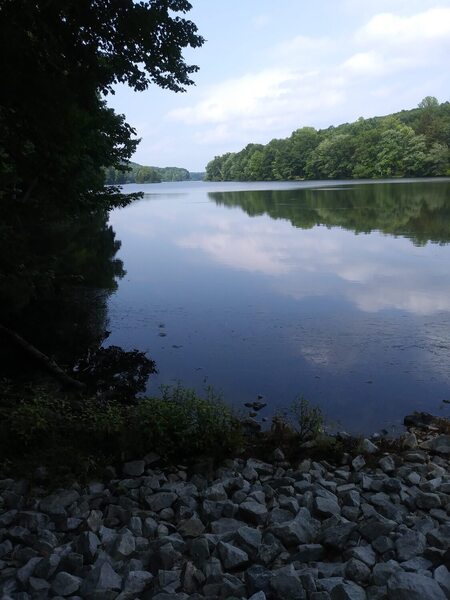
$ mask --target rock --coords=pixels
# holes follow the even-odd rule
[[[231,544],[224,542],[220,542],[218,545],[218,549],[219,555],[223,565],[226,570],[236,570],[243,567],[249,560],[248,554],[242,550],[236,547]]]
[[[160,569],[158,572],[158,578],[159,586],[167,592],[174,592],[181,587],[181,569],[163,570]]]
[[[76,551],[83,555],[85,561],[89,563],[93,561],[97,553],[97,550],[100,544],[99,538],[92,532],[85,532],[80,535],[77,541],[76,546]]]
[[[450,597],[450,573],[445,565],[442,565],[435,569],[433,576],[435,580],[440,586],[448,600]]]
[[[153,578],[152,574],[146,571],[140,570],[135,570],[129,572],[125,580],[123,590],[133,598],[137,595],[142,593],[148,585],[149,585]]]
[[[385,586],[370,586],[366,588],[366,592],[367,600],[386,600],[387,596],[387,587]]]
[[[43,579],[34,577],[30,577],[28,584],[31,591],[34,592],[38,593],[40,592],[44,594],[45,593],[50,589],[50,583]]]
[[[252,595],[249,599],[250,600],[266,600],[266,594],[262,591],[261,591]]]
[[[121,589],[122,585],[122,578],[116,573],[111,565],[106,560],[98,563],[89,573],[83,582],[81,588],[82,597],[88,596],[93,593],[112,591]]]
[[[79,497],[79,493],[75,490],[64,490],[60,492],[53,494],[42,499],[39,504],[39,507],[42,512],[52,515],[65,515],[66,513],[65,509],[75,502]]]
[[[363,545],[354,547],[349,550],[349,555],[352,557],[357,559],[361,561],[365,564],[370,567],[374,566],[376,562],[376,556],[374,551],[371,545],[361,546]]]
[[[272,525],[271,530],[282,542],[285,546],[290,547],[309,543],[313,541],[314,533],[314,528],[310,523],[305,520],[296,519],[273,526]]]
[[[177,494],[170,492],[158,492],[151,495],[145,497],[146,502],[151,511],[155,512],[159,512],[164,509],[171,507],[177,498]]]
[[[196,517],[192,517],[192,518],[181,521],[178,527],[178,532],[184,537],[189,537],[193,538],[202,535],[205,530],[205,526],[200,519]]]
[[[426,428],[434,422],[434,418],[431,414],[423,412],[414,412],[413,414],[405,416],[404,421],[404,426],[409,427]]]
[[[272,454],[272,459],[276,462],[282,462],[285,460],[285,456],[283,452],[280,448],[278,448],[274,450]]]
[[[365,438],[361,443],[361,452],[365,454],[375,454],[379,452],[379,448],[372,441],[367,438]]]
[[[322,517],[329,517],[335,515],[340,515],[341,511],[339,505],[335,499],[328,498],[317,496],[314,500],[314,507],[315,513]]]
[[[439,495],[432,493],[426,493],[422,492],[417,495],[416,499],[416,503],[419,508],[429,510],[433,508],[437,508],[441,506],[441,501]]]
[[[272,572],[263,566],[255,564],[251,566],[245,571],[244,576],[247,589],[249,594],[253,594],[260,591],[267,592],[269,588],[269,584],[272,577]]]
[[[395,545],[398,560],[401,562],[406,561],[423,553],[426,546],[426,539],[424,535],[417,531],[410,531],[396,540]]]
[[[376,564],[373,569],[372,574],[373,581],[377,586],[381,586],[386,585],[389,579],[396,573],[400,571],[401,573],[401,568],[397,562],[392,560],[387,561],[389,562],[381,562]]]
[[[331,594],[331,600],[366,600],[366,594],[363,588],[355,583],[349,582],[344,582],[346,583],[341,583],[332,589]]]
[[[221,518],[211,523],[211,532],[215,534],[222,534],[232,532],[234,532],[241,527],[246,525],[246,523],[237,520],[233,518]]]
[[[33,574],[37,566],[43,559],[40,557],[33,557],[28,560],[27,563],[17,570],[16,575],[17,578],[23,586],[26,586],[29,579]]]
[[[295,555],[295,559],[302,563],[322,560],[325,552],[324,547],[320,544],[303,544],[298,546],[297,552]]]
[[[0,544],[0,559],[1,559],[6,556],[12,551],[13,547],[11,541],[7,539],[1,543]]]
[[[95,533],[97,533],[102,525],[103,521],[103,514],[101,511],[97,510],[91,510],[89,515],[87,519],[87,524],[89,528],[90,529]]]
[[[352,466],[354,470],[355,471],[359,471],[365,466],[366,462],[363,456],[359,455],[352,460]]]
[[[343,523],[328,528],[323,532],[321,540],[324,545],[329,547],[335,550],[343,550],[345,547],[350,536],[356,527],[356,523]]]
[[[391,473],[395,471],[396,465],[395,467],[395,462],[392,456],[388,455],[381,458],[378,462],[378,464],[382,470],[386,473]]]
[[[144,460],[138,460],[125,463],[123,467],[123,475],[131,477],[139,477],[144,474],[146,464]]]
[[[206,539],[203,538],[193,539],[191,546],[190,551],[191,556],[196,567],[203,570],[205,562],[209,559],[210,555],[209,545]]]
[[[360,584],[366,583],[370,580],[371,572],[367,565],[361,561],[355,558],[351,558],[346,565],[345,572],[346,578]]]
[[[130,531],[125,531],[124,533],[117,536],[115,545],[114,550],[114,555],[119,559],[125,559],[131,556],[135,552],[136,546],[135,538]]]
[[[440,454],[449,455],[450,453],[450,435],[440,435],[433,438],[421,444],[421,447],[432,451]]]
[[[51,587],[53,592],[57,595],[62,596],[68,596],[72,595],[79,590],[81,584],[81,580],[80,578],[63,571],[60,571],[56,576],[52,583]]]
[[[250,500],[242,503],[239,506],[238,514],[241,519],[255,525],[261,525],[265,524],[268,515],[268,511],[265,505],[259,503],[255,501]]]
[[[245,526],[246,527],[241,527],[237,530],[235,539],[237,543],[245,546],[245,550],[249,549],[252,551],[256,551],[261,544],[262,539],[262,535],[260,530]]]
[[[270,587],[272,590],[275,598],[279,598],[285,600],[302,600],[306,599],[306,593],[301,582],[294,569],[293,565],[289,565],[289,567],[285,567],[274,572],[270,580]]]
[[[446,596],[437,582],[429,577],[412,573],[397,572],[387,581],[388,596],[388,600],[446,600]]]
[[[418,448],[418,443],[417,438],[415,434],[411,432],[407,432],[401,436],[401,444],[403,449],[406,450],[413,450]]]
[[[363,524],[359,526],[359,530],[362,536],[368,540],[373,541],[378,537],[387,535],[397,527],[397,523],[395,521],[385,518],[380,515],[377,515],[366,520]]]

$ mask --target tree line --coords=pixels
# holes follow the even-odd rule
[[[450,175],[450,102],[439,103],[436,98],[429,96],[421,101],[417,108],[381,117],[361,118],[354,122],[319,130],[312,127],[303,127],[293,132],[289,138],[272,140],[267,144],[249,144],[239,152],[222,154],[210,161],[206,168],[206,181],[231,181],[328,179],[443,176]]]
[[[106,169],[105,178],[105,183],[109,185],[120,185],[130,183],[153,183],[177,181],[185,181],[191,179],[189,171],[187,169],[176,167],[167,167],[163,168],[151,166],[145,166],[135,163],[129,162],[127,171],[120,170],[112,166]]]

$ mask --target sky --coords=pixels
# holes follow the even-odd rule
[[[116,86],[115,95],[108,97],[108,104],[127,118],[141,140],[133,160],[141,164],[157,166],[176,166],[202,172],[209,160],[222,153],[238,151],[249,143],[268,143],[271,139],[288,137],[294,130],[304,126],[320,128],[415,107],[427,95],[435,96],[441,102],[450,100],[450,0],[275,0],[191,0],[193,7],[187,17],[193,21],[206,41],[202,48],[185,50],[184,55],[188,64],[197,64],[201,69],[194,75],[195,85],[178,94],[152,86],[146,92],[135,92],[124,86]]]

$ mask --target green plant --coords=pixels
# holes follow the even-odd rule
[[[294,426],[298,434],[301,441],[307,441],[316,438],[319,434],[323,432],[325,423],[323,414],[320,408],[316,406],[312,406],[304,397],[300,397],[291,405],[289,412],[292,418]]]
[[[218,457],[227,455],[238,449],[242,444],[242,434],[240,422],[230,407],[223,403],[219,396],[209,389],[206,398],[199,397],[195,391],[178,386],[172,387],[163,387],[161,398],[143,398],[130,412],[129,432],[134,436],[128,446],[134,446],[136,452],[146,452],[152,449],[167,457],[180,456],[186,458],[203,455]]]
[[[0,468],[3,473],[17,473],[19,469],[30,471],[39,465],[45,465],[52,474],[52,478],[76,476],[84,478],[101,471],[108,464],[120,463],[129,458],[138,458],[153,450],[167,460],[188,462],[203,457],[218,459],[233,455],[243,446],[243,438],[240,422],[230,407],[211,389],[206,391],[206,397],[201,397],[193,391],[178,387],[163,389],[161,397],[146,397],[131,405],[125,405],[117,400],[106,402],[100,397],[83,395],[65,395],[52,389],[30,388],[26,394],[17,395],[9,390],[0,400]]]

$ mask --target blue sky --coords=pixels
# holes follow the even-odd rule
[[[201,171],[215,155],[239,150],[249,142],[265,143],[276,137],[285,137],[301,126],[325,127],[358,118],[385,114],[404,108],[413,108],[426,95],[434,95],[441,101],[450,100],[450,0],[256,0],[191,0],[194,9],[187,16],[196,23],[200,33],[207,41],[201,49],[185,51],[186,60],[199,66],[200,70],[194,77],[196,84],[181,95],[155,87],[138,94],[123,86],[117,86],[115,95],[108,98],[108,104],[124,115],[142,140],[134,157],[141,164],[161,166],[181,166],[193,171]]]

